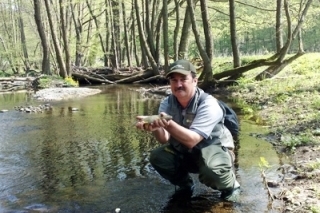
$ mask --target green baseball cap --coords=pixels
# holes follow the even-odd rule
[[[173,73],[179,73],[185,75],[189,75],[191,72],[196,73],[196,70],[193,64],[187,60],[182,59],[180,60],[173,62],[175,63],[170,64],[168,71],[167,69],[166,77]]]

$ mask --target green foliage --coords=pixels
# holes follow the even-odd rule
[[[39,83],[38,87],[41,88],[48,88],[52,86],[52,82],[56,80],[61,79],[60,77],[54,75],[52,76],[45,75],[40,77],[38,81]]]
[[[272,167],[270,166],[268,161],[263,157],[260,157],[260,160],[259,165],[260,171],[266,171],[264,170],[268,169]]]
[[[320,169],[320,159],[318,158],[317,157],[316,161],[314,161],[310,163],[309,163],[308,167],[312,169],[313,170],[315,170]]]
[[[309,207],[310,211],[313,213],[320,213],[320,206],[313,206]]]
[[[271,4],[268,0],[256,1],[249,0],[241,3],[237,1],[235,6],[237,29],[237,38],[241,56],[241,64],[245,65],[253,60],[245,55],[253,55],[260,54],[265,56],[275,51],[275,10],[276,4]],[[77,50],[83,55],[83,66],[102,66],[104,54],[107,54],[113,41],[107,38],[107,34],[111,34],[112,19],[105,13],[101,12],[107,7],[99,1],[90,3],[94,9],[93,15],[97,18],[97,25],[94,24],[89,14],[88,8],[84,7],[83,12],[75,14],[75,20],[83,20],[79,26],[72,25],[69,38],[69,52],[71,53],[72,61],[75,61],[75,57],[76,46],[81,47]],[[3,32],[2,39],[6,42],[7,51],[0,45],[0,58],[9,58],[13,62],[13,66],[24,66],[21,59],[23,55],[22,49],[23,45],[27,47],[29,57],[28,60],[32,62],[38,62],[42,60],[42,50],[39,46],[39,36],[34,30],[35,24],[33,18],[27,11],[34,9],[31,3],[26,2],[22,2],[22,14],[23,20],[32,20],[24,22],[24,29],[26,36],[26,44],[22,44],[12,35],[19,31],[18,26],[13,21],[18,15],[15,11],[11,11],[9,7],[3,8],[3,19],[10,26],[17,27],[10,29],[0,28]],[[229,6],[227,2],[220,2],[208,1],[208,12],[214,44],[214,56],[228,56],[232,55],[230,39],[230,29]],[[311,7],[304,19],[302,35],[304,47],[306,51],[319,51],[320,47],[317,39],[320,35],[320,23],[319,12],[320,8],[318,3]],[[169,40],[168,42],[170,54],[173,54],[173,35],[176,26],[175,13],[175,4],[172,2],[168,4],[169,20]],[[137,55],[141,57],[141,45],[137,30],[133,36],[130,29],[129,34],[130,52],[133,57],[133,42],[137,47]],[[199,51],[191,29],[190,33],[188,51],[189,58],[199,57]],[[201,20],[201,8],[197,6],[195,12],[197,28],[200,33],[202,47],[206,46],[205,38],[203,35],[203,24]],[[299,14],[300,5],[298,0],[293,0],[290,5],[290,11],[292,11],[292,25],[296,27]],[[186,2],[180,3],[180,25],[178,39],[180,37],[186,6]],[[125,11],[127,15],[128,27],[131,27],[132,22],[136,17],[129,6]],[[232,60],[230,64],[221,66],[214,66],[215,73],[232,68]],[[119,38],[113,38],[122,42],[120,47],[114,47],[124,52],[124,34],[122,33]],[[146,37],[154,35],[154,40],[162,31],[158,32],[154,29],[151,29],[153,33],[145,32]],[[123,32],[124,27],[121,23],[121,15],[113,21],[119,24],[120,32]],[[294,52],[298,46],[296,38],[290,51]],[[80,41],[76,41],[76,32],[79,32],[75,28],[80,29]],[[286,34],[286,22],[283,22],[282,31]],[[20,8],[17,2],[13,2],[11,7]],[[125,63],[125,57],[121,57],[119,63]],[[158,9],[162,7],[160,2],[159,7],[154,14],[159,15]],[[163,45],[160,41],[160,52],[163,48]],[[132,5],[133,1],[127,1],[128,5]],[[150,17],[150,20],[156,20],[157,17]],[[102,49],[101,43],[104,43],[105,49]],[[102,42],[97,36],[101,34]],[[300,72],[308,71],[301,68]],[[76,1],[77,3],[82,4],[82,1]],[[69,2],[62,5],[68,6]],[[147,14],[139,14],[144,17]],[[148,15],[153,14],[151,10]],[[148,23],[141,23],[145,26]],[[71,23],[71,19],[66,21]],[[317,70],[316,66],[313,70]]]
[[[320,61],[319,54],[315,53],[314,53],[307,54],[307,57],[301,57],[300,59],[293,62],[290,67],[295,69],[292,70],[293,74],[302,75],[311,75],[320,70]]]
[[[64,79],[64,82],[66,86],[71,87],[78,87],[79,86],[79,82],[74,80],[73,78],[69,77],[68,77]]]
[[[91,66],[98,66],[101,64],[96,64],[96,60],[98,56],[98,58],[103,58],[103,54],[100,54],[99,52],[100,44],[98,40],[98,34],[95,34],[90,42],[90,48],[88,52],[88,65]]]
[[[311,132],[304,132],[300,134],[293,137],[289,137],[288,139],[284,140],[283,141],[283,145],[290,149],[290,150],[294,150],[296,147],[305,145],[309,144],[313,144],[317,142],[313,140],[315,139],[314,138]]]
[[[258,59],[257,56],[245,56],[247,57],[242,57],[241,60],[241,65],[243,66],[248,64],[257,59]]]
[[[280,73],[273,78],[262,81],[253,81],[254,77],[261,71],[257,70],[251,70],[245,73],[243,77],[237,80],[237,84],[231,87],[233,96],[242,98],[236,101],[242,110],[244,119],[248,119],[268,126],[270,131],[280,137],[279,144],[293,150],[298,146],[313,144],[317,144],[319,140],[318,132],[320,116],[319,109],[320,111],[320,74],[318,70],[320,70],[320,53],[307,53],[290,64]],[[231,59],[225,59],[226,62]]]
[[[275,97],[274,95],[273,101],[278,104],[280,103],[284,103],[288,97],[288,95],[284,93],[281,93],[277,94]]]
[[[45,75],[47,76],[42,76],[39,80],[39,88],[46,88],[59,86],[66,87],[78,87],[79,85],[79,83],[70,77],[68,77],[64,79],[59,76],[55,75],[51,76]]]
[[[50,87],[52,80],[48,78],[40,78],[39,81],[39,86],[37,87],[42,88],[46,88]]]
[[[5,71],[1,72],[0,73],[0,77],[9,77],[13,75],[11,71],[11,73],[7,72],[3,72]]]
[[[238,86],[243,87],[241,88],[250,87],[250,84],[254,83],[256,81],[252,78],[239,77],[241,78],[237,79]]]
[[[315,98],[311,104],[310,103],[310,107],[311,107],[316,110],[320,110],[320,98]]]
[[[228,57],[219,57],[214,59],[212,65],[213,69],[213,73],[219,73],[229,69],[232,69],[233,67],[233,65],[232,58]]]

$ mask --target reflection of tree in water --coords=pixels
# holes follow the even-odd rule
[[[75,116],[68,112],[66,108],[61,108],[59,111],[59,118],[50,116],[42,118],[43,135],[42,138],[44,138],[43,142],[39,145],[40,155],[38,162],[40,165],[42,178],[41,187],[45,190],[45,194],[49,194],[58,189],[59,188],[78,186],[91,181],[97,176],[99,176],[99,167],[102,168],[101,161],[101,152],[99,147],[104,147],[103,143],[107,141],[98,141],[94,138],[90,139],[90,134],[87,133],[89,124],[83,122],[83,117]],[[85,138],[86,135],[89,139]]]
[[[142,175],[141,171],[145,164],[146,148],[147,142],[152,136],[141,132],[135,128],[135,119],[137,115],[142,114],[139,113],[140,109],[146,110],[150,110],[150,106],[145,107],[145,101],[136,101],[139,96],[136,92],[132,93],[120,93],[116,95],[117,99],[112,106],[105,107],[105,115],[111,116],[114,125],[110,125],[111,143],[109,144],[110,150],[112,157],[111,161],[113,165],[118,165],[118,178],[134,177]]]
[[[148,172],[145,166],[149,164],[148,158],[150,150],[159,145],[150,133],[143,132],[135,128],[136,115],[147,115],[156,114],[160,99],[146,99],[140,100],[140,94],[136,92],[120,91],[108,96],[109,99],[101,104],[91,106],[89,111],[87,105],[76,106],[81,110],[75,114],[68,112],[68,108],[62,108],[57,111],[59,117],[54,117],[54,115],[49,115],[43,119],[43,142],[39,145],[40,155],[40,159],[39,163],[41,168],[42,181],[41,186],[45,194],[51,194],[64,188],[80,186],[88,184],[95,181],[106,181],[116,179],[120,179],[133,178],[139,176],[145,176]]]

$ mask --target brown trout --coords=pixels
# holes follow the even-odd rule
[[[168,121],[172,119],[172,116],[168,115],[164,115],[160,114],[162,115],[157,115],[143,116],[139,116],[139,119],[137,120],[140,120],[144,122],[146,124],[150,124],[157,120],[162,119],[164,119]]]

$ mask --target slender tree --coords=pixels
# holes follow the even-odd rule
[[[185,10],[185,12],[183,24],[181,32],[181,36],[178,51],[178,56],[174,56],[177,57],[179,58],[177,59],[186,59],[188,56],[188,47],[189,37],[191,30],[192,23],[191,22],[191,18],[190,16],[192,11],[191,11],[189,6],[187,6]],[[181,20],[176,20],[179,21]]]
[[[202,84],[202,87],[208,87],[213,79],[212,74],[212,39],[211,32],[209,29],[211,28],[209,22],[207,12],[207,1],[205,0],[200,0],[202,19],[202,23],[204,27],[204,32],[206,40],[205,39],[206,45],[205,43],[206,47],[204,48],[201,41],[201,37],[197,27],[194,9],[194,5],[192,0],[187,0],[189,9],[192,26],[193,31],[199,52],[203,61],[203,71],[199,78],[201,79],[199,80],[204,80]]]
[[[34,16],[38,32],[41,40],[42,50],[42,73],[50,75],[51,74],[50,65],[50,50],[48,40],[44,29],[42,17],[41,12],[41,1],[37,0],[35,0],[33,1],[34,5]]]
[[[74,26],[75,32],[75,40],[76,44],[74,65],[76,66],[80,66],[82,65],[82,61],[84,54],[82,50],[82,39],[83,27],[80,19],[81,17],[82,12],[81,5],[80,3],[76,3],[71,6],[71,14]]]
[[[121,34],[120,29],[120,9],[118,0],[111,0],[111,3],[110,8],[112,8],[111,12],[110,10],[111,17],[110,15],[112,26],[112,35],[111,40],[112,38],[111,44],[111,48],[113,52],[112,64],[115,69],[118,70],[121,60],[121,54],[120,49],[121,51],[120,43],[121,37],[120,39]]]
[[[276,30],[276,48],[277,52],[279,52],[283,46],[282,30],[281,26],[282,12],[282,4],[283,0],[277,0],[276,11]]]
[[[59,71],[59,75],[64,78],[65,78],[69,75],[67,75],[66,67],[64,59],[62,55],[62,51],[60,45],[60,43],[56,34],[56,32],[54,24],[52,19],[51,10],[50,11],[51,6],[50,2],[48,0],[44,0],[47,16],[50,28],[50,31],[52,39],[55,52],[55,55],[58,63]]]
[[[179,56],[178,58],[179,53],[178,50],[179,52],[178,45],[178,37],[180,29],[180,15],[179,8],[180,10],[179,0],[174,0],[175,6],[176,21],[176,25],[174,30],[173,41],[173,48],[174,54],[173,58],[175,61],[178,60]]]
[[[295,55],[285,59],[286,54],[287,55],[288,51],[292,44],[292,41],[298,36],[307,13],[313,0],[307,0],[304,5],[301,6],[300,13],[297,25],[296,25],[295,29],[292,29],[292,25],[291,16],[289,10],[289,4],[287,0],[284,0],[284,8],[286,16],[287,22],[287,38],[286,42],[282,48],[275,55],[270,58],[275,58],[275,63],[274,63],[265,70],[257,75],[255,79],[258,80],[262,80],[266,78],[271,78],[280,72],[285,67],[293,61],[299,57],[304,54],[301,44],[300,44],[300,48],[299,50]],[[302,44],[301,38],[302,37],[299,37],[300,41],[298,42]]]
[[[164,53],[165,65],[164,69],[166,70],[168,68],[169,54],[169,47],[168,42],[169,44],[168,27],[168,9],[167,0],[163,0],[163,39]]]
[[[235,1],[233,0],[229,0],[229,7],[230,25],[230,36],[232,49],[233,57],[233,65],[235,68],[240,66],[240,55],[238,45],[238,41],[237,30],[236,26]]]
[[[124,0],[122,0],[121,4],[122,8],[123,23],[124,29],[124,35],[125,47],[127,59],[128,66],[131,68],[132,66],[131,58],[131,54],[129,44],[128,28],[127,26],[126,9]]]
[[[20,36],[22,48],[23,57],[22,58],[25,67],[25,71],[28,72],[30,68],[29,53],[28,55],[27,41],[26,37],[25,32],[24,22],[22,14],[22,5],[21,0],[18,0],[17,3],[19,16],[18,18],[19,24]]]
[[[159,73],[158,65],[157,64],[153,57],[149,47],[147,44],[147,41],[144,33],[142,24],[141,20],[139,7],[138,0],[134,0],[134,4],[136,17],[139,33],[141,48],[142,49],[143,49],[146,54],[147,57],[150,62],[151,66],[153,70],[154,75],[158,75]]]
[[[95,16],[94,10],[93,10],[91,5],[93,5],[88,1],[90,0],[86,0],[86,4],[89,11],[92,19],[93,19],[95,26],[97,30],[97,32],[99,39],[101,47],[101,49],[103,53],[104,65],[107,66],[108,62],[107,49],[105,48],[105,44],[102,36],[100,27],[99,22],[96,15]]]
[[[66,20],[67,16],[66,17],[65,7],[69,6],[68,4],[64,3],[64,1],[63,0],[59,0],[59,7],[61,28],[61,32],[63,44],[62,47],[63,47],[63,51],[65,55],[65,66],[66,76],[72,77],[71,76],[71,61],[69,49],[69,45],[67,31],[68,33],[67,25],[68,24],[66,24],[68,20]]]

